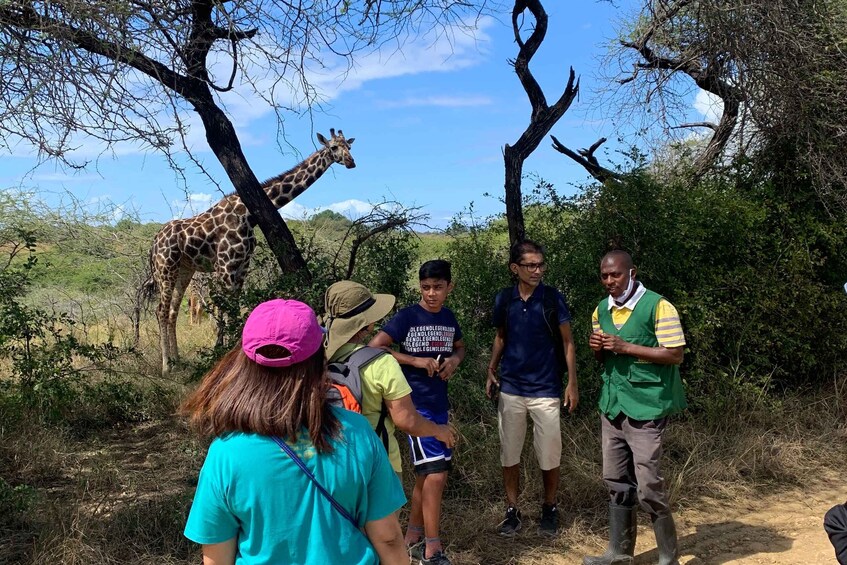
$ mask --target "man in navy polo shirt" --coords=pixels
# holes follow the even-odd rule
[[[491,398],[499,387],[498,421],[505,492],[508,504],[506,517],[499,527],[500,535],[511,536],[521,529],[521,514],[517,507],[520,470],[520,457],[525,439],[528,413],[533,421],[533,442],[543,480],[544,496],[539,527],[541,533],[554,535],[558,529],[557,496],[562,445],[560,421],[560,401],[572,413],[579,401],[574,343],[570,326],[570,313],[564,298],[558,290],[541,282],[546,267],[543,248],[535,242],[524,240],[513,245],[510,252],[510,269],[518,284],[500,291],[495,300],[493,324],[497,329],[488,370],[486,393]],[[566,366],[568,377],[567,386],[563,388],[562,377]],[[499,382],[497,376],[498,364],[500,368]]]

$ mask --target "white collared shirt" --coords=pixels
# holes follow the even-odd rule
[[[619,306],[615,304],[615,300],[610,294],[607,305],[610,312],[615,309],[628,309],[633,311],[638,302],[644,295],[647,289],[644,285],[637,281],[636,282],[636,289],[632,296],[623,304]]]

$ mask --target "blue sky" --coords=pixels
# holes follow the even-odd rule
[[[484,20],[474,39],[457,33],[451,40],[427,38],[407,43],[402,52],[388,52],[364,57],[341,84],[331,75],[315,78],[327,99],[324,110],[302,118],[287,116],[285,125],[288,142],[297,149],[282,151],[276,141],[277,129],[271,110],[252,97],[231,96],[223,100],[242,140],[243,150],[260,181],[289,169],[317,148],[314,131],[328,136],[330,127],[343,130],[346,136],[357,138],[351,150],[358,166],[350,171],[337,165],[282,212],[284,216],[299,218],[327,208],[352,216],[385,199],[423,208],[431,226],[441,227],[473,201],[479,215],[502,213],[503,172],[502,147],[516,140],[528,124],[530,105],[508,61],[517,54],[508,15]],[[204,165],[220,187],[197,170],[189,171],[187,194],[160,154],[140,152],[131,147],[116,148],[116,156],[103,155],[92,170],[71,175],[48,162],[33,170],[36,160],[18,146],[13,156],[4,156],[0,187],[38,190],[49,201],[67,200],[69,192],[81,204],[95,207],[108,201],[146,221],[164,221],[201,212],[232,189],[212,153],[204,145],[202,128],[195,126],[190,135]],[[565,87],[569,65],[581,76],[582,94],[551,132],[572,149],[586,147],[603,135],[613,139],[623,132],[592,104],[600,61],[615,32],[614,22],[634,4],[623,0],[617,8],[608,2],[545,2],[549,17],[548,35],[530,66],[551,104]],[[584,169],[555,151],[546,140],[525,163],[524,173],[535,173],[553,183],[561,193],[573,193],[573,184],[587,179]],[[692,97],[692,108],[702,108],[703,99]]]

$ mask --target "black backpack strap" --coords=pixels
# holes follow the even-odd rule
[[[495,309],[499,303],[503,309],[503,327],[504,340],[508,333],[509,308],[509,304],[514,287],[507,287],[500,290],[495,297]]]
[[[376,427],[375,428],[375,433],[381,439],[387,454],[389,450],[389,436],[385,422],[388,415],[388,411],[387,406],[383,399],[381,406],[380,416]]]
[[[557,291],[554,287],[549,287],[545,285],[542,290],[542,308],[545,321],[553,343],[554,350],[561,369],[565,369],[566,363],[565,352],[558,320],[558,308]]]

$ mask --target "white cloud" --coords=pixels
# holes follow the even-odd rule
[[[482,18],[474,23],[474,28],[466,24],[450,26],[421,37],[400,37],[395,44],[358,55],[350,68],[345,59],[336,58],[330,53],[322,54],[322,66],[314,65],[305,72],[307,80],[316,91],[319,100],[330,101],[345,92],[358,89],[370,81],[430,72],[449,72],[464,69],[480,63],[485,57],[490,38],[486,31],[496,23],[492,18]],[[251,133],[248,128],[253,124],[267,117],[272,111],[270,104],[262,96],[273,99],[274,103],[284,107],[303,108],[304,95],[302,87],[293,75],[282,78],[267,68],[267,63],[257,59],[242,63],[245,69],[231,91],[218,95],[218,101],[224,108],[237,129],[242,145],[260,145],[267,142],[267,135]],[[97,139],[77,133],[68,144],[76,148],[67,152],[69,159],[94,159],[104,156],[118,156],[149,153],[151,149],[137,142],[120,142],[109,145]],[[204,129],[196,113],[185,109],[180,115],[187,130],[184,134],[186,146],[198,152],[209,152]],[[172,108],[163,97],[160,108],[152,110],[161,127],[173,126]],[[232,61],[217,52],[218,60],[210,60],[210,66],[218,75],[228,77]],[[24,141],[9,149],[17,156],[33,157],[33,148]],[[140,91],[150,90],[149,78],[130,73],[128,77]],[[434,96],[429,105],[450,105],[450,97],[442,97],[440,103]],[[141,121],[136,119],[139,129],[150,129]],[[461,105],[461,101],[457,98],[451,103]]]
[[[359,217],[373,210],[374,206],[370,203],[355,199],[349,199],[344,201],[331,204],[325,208],[350,217]]]
[[[112,213],[112,218],[114,223],[116,223],[122,219],[123,219],[126,214],[126,211],[123,205],[116,205]]]
[[[350,199],[323,206],[309,208],[295,202],[291,202],[281,208],[280,213],[285,219],[296,220],[302,220],[307,219],[313,215],[325,210],[331,210],[352,219],[360,217],[370,212],[377,206],[385,206],[389,204],[380,204],[376,205],[363,201],[355,199]]]
[[[444,73],[464,69],[481,63],[486,55],[486,49],[491,41],[486,31],[496,23],[492,18],[483,18],[475,22],[474,28],[467,24],[456,25],[419,37],[399,37],[395,45],[387,45],[357,54],[351,67],[347,60],[326,52],[320,62],[307,65],[305,78],[318,100],[331,101],[347,91],[357,90],[370,81],[434,72]],[[270,113],[272,107],[256,93],[262,93],[279,105],[293,108],[302,107],[306,97],[302,85],[291,76],[283,79],[269,72],[257,60],[246,69],[251,82],[244,80],[221,99],[237,126],[244,127]],[[264,44],[263,49],[271,50],[272,46]],[[227,60],[216,64],[232,64]]]
[[[192,203],[209,203],[212,198],[212,194],[208,193],[192,193],[188,195],[188,200]]]
[[[214,195],[210,193],[190,193],[186,199],[174,200],[171,203],[171,207],[174,212],[174,219],[190,217],[206,211],[211,206]]]
[[[283,218],[290,220],[305,220],[314,213],[309,209],[302,205],[292,201],[287,204],[280,209],[280,213]]]
[[[697,92],[693,105],[695,110],[699,112],[704,117],[706,121],[717,123],[720,119],[723,112],[723,103],[720,98],[702,89]]]
[[[388,108],[419,107],[445,107],[449,108],[470,107],[490,105],[494,102],[490,97],[473,95],[463,96],[444,96],[432,95],[434,96],[412,97],[396,100],[387,100],[378,102],[379,107]]]
[[[322,95],[330,99],[342,92],[357,89],[369,81],[430,72],[449,72],[464,69],[480,63],[485,57],[484,47],[491,40],[485,31],[495,23],[492,18],[482,18],[477,24],[476,29],[472,32],[464,27],[456,26],[447,28],[442,32],[404,41],[396,48],[376,50],[359,57],[353,67],[348,70],[346,66],[330,68],[322,72],[312,71],[309,78],[320,91]]]

